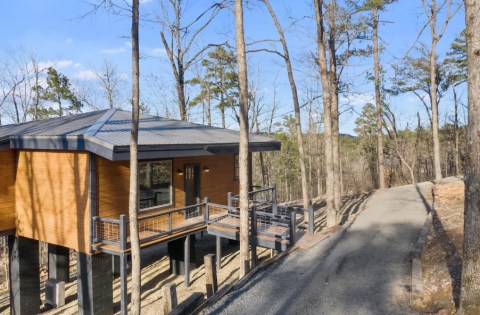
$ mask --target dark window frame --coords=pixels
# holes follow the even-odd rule
[[[143,164],[153,163],[166,162],[170,162],[170,179],[171,177],[170,186],[170,201],[168,204],[160,205],[150,207],[140,208],[140,173],[139,171],[139,178],[137,187],[138,191],[138,210],[143,213],[148,211],[165,209],[174,207],[175,198],[174,193],[175,189],[174,188],[174,173],[173,171],[174,167],[174,163],[173,159],[154,159],[150,160],[143,160],[138,162],[138,170],[140,171],[140,166]]]

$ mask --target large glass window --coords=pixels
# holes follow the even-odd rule
[[[156,206],[166,206],[172,204],[172,160],[165,160],[163,161],[159,161],[139,163],[139,189],[140,209],[148,208]]]

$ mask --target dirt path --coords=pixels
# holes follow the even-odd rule
[[[282,261],[254,276],[245,287],[225,297],[211,308],[206,310],[206,314],[396,314],[412,314],[408,307],[408,292],[410,288],[410,275],[411,269],[410,254],[413,242],[416,240],[429,208],[429,198],[431,183],[418,184],[389,189],[375,193],[368,202],[364,211],[360,214],[349,228],[308,250],[295,252]]]

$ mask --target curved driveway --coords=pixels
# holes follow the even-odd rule
[[[429,194],[432,184],[424,183],[416,186],[410,185],[376,192],[367,203],[365,209],[347,229],[331,237],[308,250],[297,250],[278,263],[256,274],[243,288],[226,296],[204,312],[208,314],[398,314],[412,314],[408,309],[408,300],[411,277],[411,267],[410,252],[426,217],[428,206],[425,196]]]

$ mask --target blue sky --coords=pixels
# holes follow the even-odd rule
[[[102,11],[85,16],[91,8],[87,1],[61,0],[17,0],[3,2],[0,11],[0,27],[3,31],[0,47],[0,56],[5,59],[23,49],[35,53],[39,61],[55,64],[59,71],[70,77],[74,85],[85,86],[91,89],[97,88],[90,70],[100,69],[105,59],[114,64],[128,81],[131,67],[130,54],[130,20],[127,16],[115,15]],[[173,77],[159,35],[161,24],[143,21],[140,33],[141,53],[147,58],[141,59],[142,98],[155,114],[165,115],[165,105],[171,111],[176,109],[173,99]],[[308,75],[312,70],[308,63],[304,62],[315,48],[315,34],[314,21],[309,17],[313,14],[311,1],[303,0],[270,0],[287,32],[290,53],[294,59],[295,74],[301,97],[305,100],[306,92],[304,87],[317,84]],[[386,49],[381,56],[383,66],[387,69],[411,47],[425,20],[420,0],[402,0],[390,6],[380,19],[385,21],[380,31],[380,36]],[[264,103],[271,104],[274,84],[277,84],[278,120],[282,120],[280,115],[291,110],[290,94],[283,65],[278,58],[268,53],[251,54],[248,59],[251,78],[257,84]],[[373,64],[372,58],[352,61],[352,66],[347,69],[345,79],[354,85],[354,91],[346,97],[341,98],[344,106],[348,105],[355,109],[341,115],[341,132],[353,133],[356,114],[366,102],[372,99],[373,85],[365,79],[365,73]],[[255,40],[277,38],[276,32],[265,9],[259,6],[245,12],[246,36],[248,40]],[[233,44],[233,15],[225,9],[199,38],[197,43],[199,47],[209,42],[222,42],[229,40]],[[406,123],[413,119],[417,110],[423,115],[424,111],[413,95],[403,95],[390,100],[401,119]],[[449,25],[438,50],[440,56],[444,55],[453,39],[464,29],[463,8]],[[161,8],[158,0],[143,0],[140,9],[145,18],[151,20],[160,15]],[[190,19],[211,1],[190,1],[186,19]],[[448,94],[440,105],[440,115],[450,112],[451,98]],[[194,110],[190,118],[201,123],[201,115]],[[429,32],[427,28],[420,40],[429,42]],[[124,89],[127,96],[130,88],[128,82]],[[301,21],[292,26],[293,21],[302,17]],[[235,123],[229,120],[229,126],[235,129]],[[194,97],[195,91],[190,88],[188,92]],[[321,103],[314,104],[321,110]],[[304,112],[305,120],[309,113]]]

